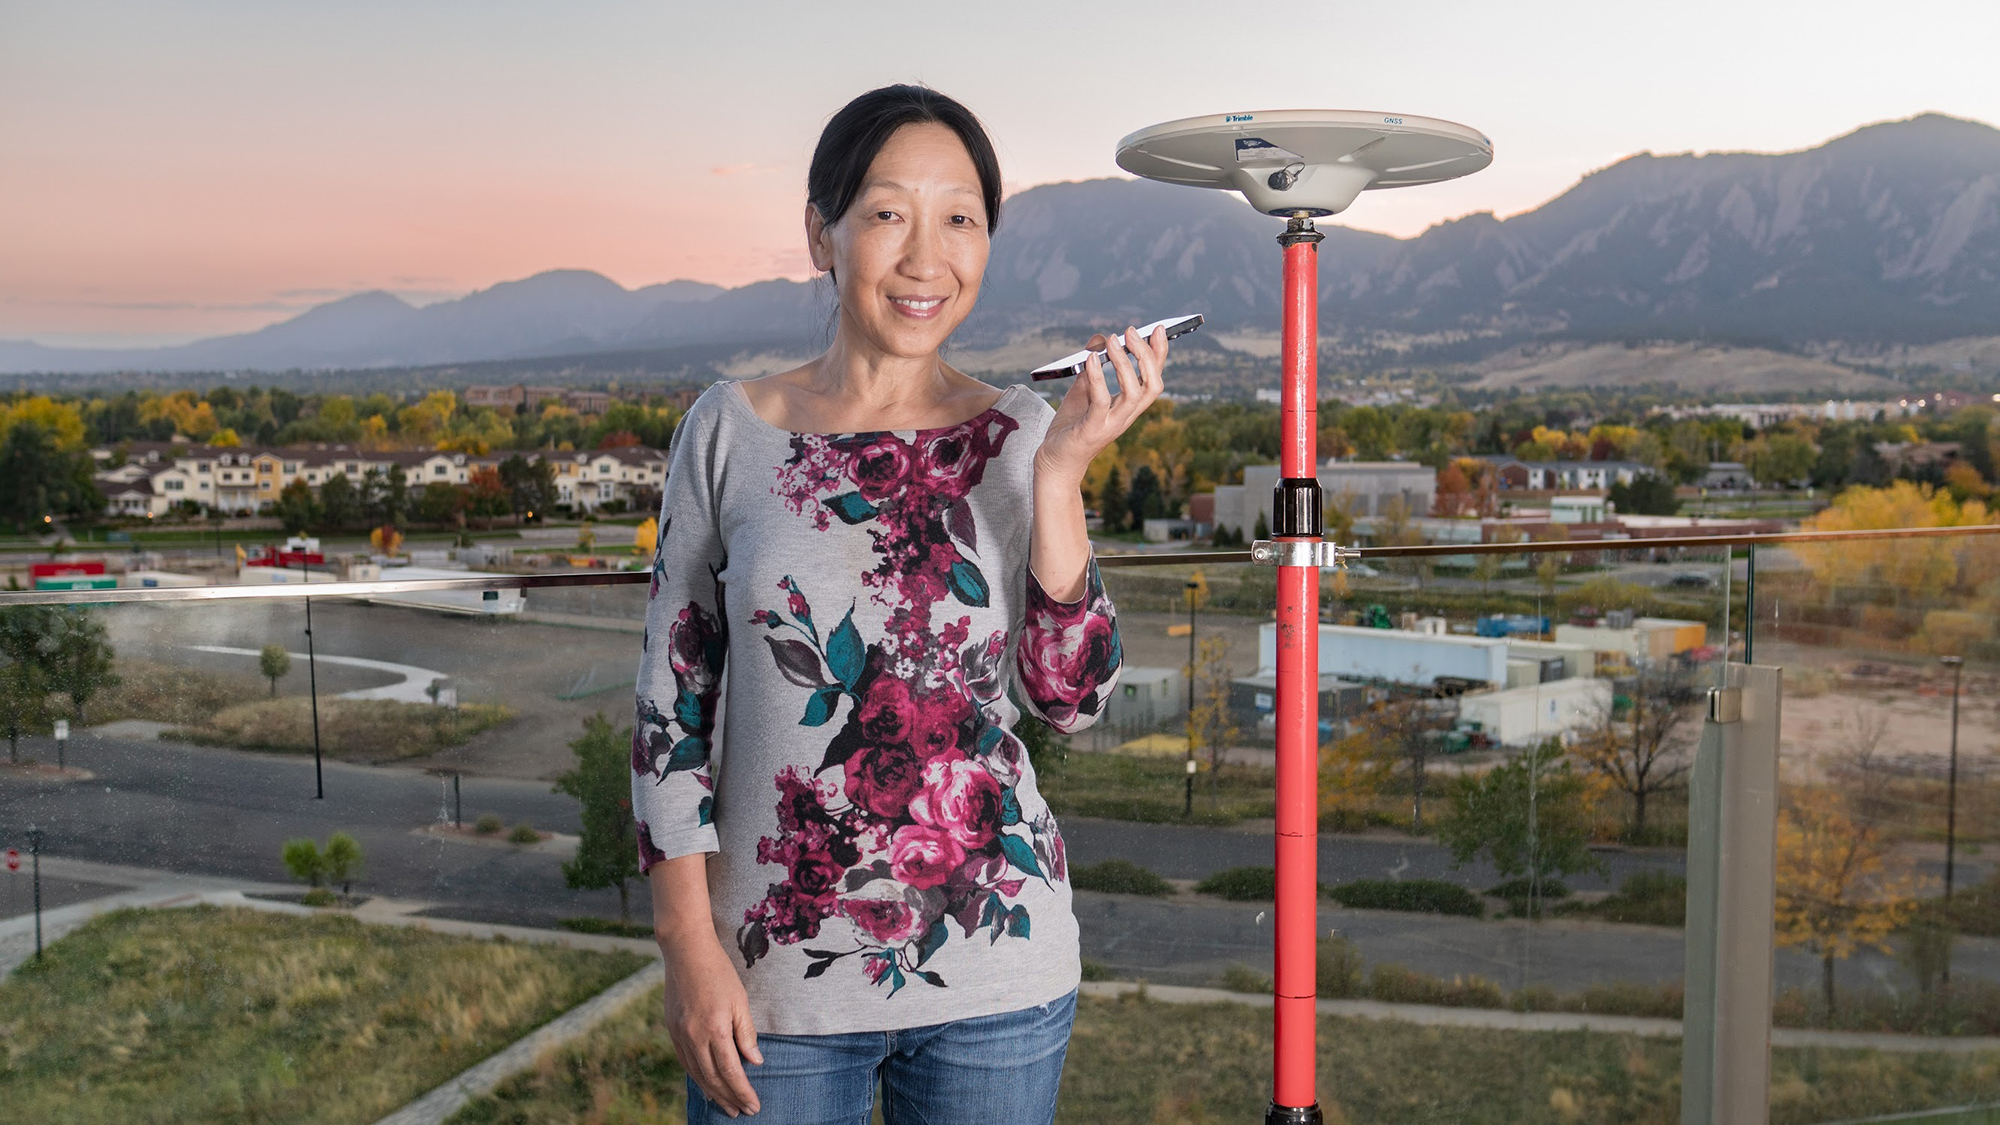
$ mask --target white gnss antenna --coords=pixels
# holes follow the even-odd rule
[[[1203,116],[1172,121],[1134,132],[1117,143],[1116,164],[1128,172],[1161,182],[1238,191],[1260,212],[1281,217],[1333,215],[1344,211],[1362,191],[1427,184],[1461,177],[1485,168],[1493,159],[1492,141],[1472,128],[1435,118],[1346,110],[1283,110]]]

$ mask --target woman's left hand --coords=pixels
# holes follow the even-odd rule
[[[1164,327],[1156,329],[1150,338],[1137,336],[1136,327],[1125,330],[1126,348],[1110,347],[1105,335],[1094,336],[1086,347],[1107,350],[1121,387],[1115,398],[1109,391],[1102,367],[1094,354],[1087,360],[1085,370],[1066,394],[1035,456],[1037,474],[1048,473],[1080,485],[1092,460],[1119,437],[1160,394],[1168,345]]]

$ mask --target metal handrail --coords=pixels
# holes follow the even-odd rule
[[[392,593],[626,585],[649,582],[650,570],[509,575],[485,573],[445,579],[408,579],[82,590],[0,591],[0,607],[30,605],[363,596]],[[1645,550],[1700,547],[1747,547],[1805,543],[1850,542],[2000,535],[2000,524],[1953,527],[1684,536],[1362,547],[1354,550],[1359,559]],[[1251,550],[1234,551],[1194,551],[1097,555],[1101,568],[1136,568],[1149,566],[1246,564],[1252,561]]]

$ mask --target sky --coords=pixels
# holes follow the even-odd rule
[[[1872,122],[1934,111],[2000,124],[1991,46],[2000,42],[2000,5],[1987,0],[1904,0],[1900,4],[1687,0],[1672,6],[1569,2],[1320,2],[1289,26],[1220,2],[768,3],[271,0],[0,0],[0,337],[56,344],[156,344],[258,328],[348,293],[381,288],[422,304],[552,268],[595,269],[629,288],[684,277],[726,285],[808,274],[801,224],[804,172],[821,126],[851,96],[884,83],[921,80],[967,103],[994,134],[1009,189],[1120,174],[1111,157],[1120,136],[1159,121],[1194,115],[1288,108],[1348,108],[1439,117],[1472,125],[1495,141],[1494,165],[1457,183],[1366,194],[1339,222],[1406,237],[1472,211],[1519,214],[1563,192],[1584,174],[1639,151],[1796,151]]]

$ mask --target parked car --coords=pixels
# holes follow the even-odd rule
[[[1707,590],[1715,588],[1717,584],[1713,576],[1704,573],[1694,572],[1681,572],[1672,576],[1667,583],[1670,587]]]

